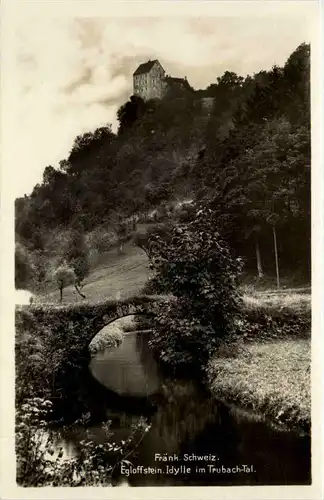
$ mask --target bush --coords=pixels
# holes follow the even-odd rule
[[[301,337],[308,336],[311,329],[311,309],[303,311],[294,311],[287,309],[270,309],[265,308],[265,310],[248,308],[245,307],[242,312],[242,317],[239,324],[239,327],[242,337],[248,340],[265,340],[292,337]]]
[[[101,254],[109,250],[117,244],[117,236],[115,232],[111,230],[110,231],[100,227],[98,227],[91,232],[87,234],[86,242],[90,250],[96,250],[100,254]]]
[[[31,325],[26,325],[22,328],[16,325],[17,331],[15,349],[16,373],[16,402],[21,402],[24,398],[42,395],[48,397],[53,375],[55,371],[52,365],[48,360],[48,352],[46,342],[46,331],[40,333],[45,334],[42,339],[37,335],[38,331],[37,326],[31,317]]]
[[[16,289],[24,289],[30,287],[32,283],[34,268],[33,264],[27,249],[20,243],[16,241],[15,250],[15,285]]]
[[[178,220],[181,223],[189,223],[192,218],[195,212],[195,208],[193,204],[188,203],[184,203],[175,209],[175,211],[174,215]]]
[[[158,293],[156,289],[155,290],[155,286],[151,279],[148,279],[148,280],[143,287],[141,291],[141,294],[146,295],[153,295],[156,293]]]
[[[64,449],[56,447],[55,438],[47,423],[48,416],[52,410],[52,403],[42,398],[28,398],[16,413],[16,446],[17,468],[17,483],[24,487],[47,486],[110,486],[112,481],[112,475],[115,469],[123,463],[130,465],[126,458],[136,447],[150,427],[143,418],[138,423],[132,426],[129,438],[119,443],[113,442],[109,423],[102,426],[106,436],[106,441],[102,444],[97,444],[89,439],[80,441],[78,455],[72,458],[64,457]],[[86,416],[78,422],[84,425],[86,420]]]
[[[77,408],[78,412],[73,414],[77,421],[72,420],[71,424],[86,426],[91,416],[86,414],[90,409],[87,404],[77,404],[76,400],[82,390],[81,369],[87,369],[89,360],[80,360],[79,349],[76,354],[73,350],[79,339],[79,331],[70,327],[69,335],[73,337],[72,346],[68,345],[60,335],[68,326],[63,320],[57,327],[56,335],[49,335],[46,324],[53,324],[48,308],[40,311],[44,321],[40,321],[34,310],[30,311],[20,307],[16,312],[16,350],[15,354],[16,382],[16,439],[17,481],[20,486],[28,487],[41,486],[101,486],[110,484],[113,472],[134,450],[149,429],[147,421],[142,419],[130,429],[129,438],[119,443],[114,441],[108,423],[103,424],[103,428],[108,436],[104,444],[97,445],[89,439],[79,443],[77,456],[70,459],[64,456],[63,450],[56,445],[55,434],[51,431],[50,424],[59,417],[60,424],[65,421],[65,415],[69,418],[71,407]],[[67,402],[65,409],[69,415],[59,413],[63,400]],[[69,392],[75,383],[78,393]],[[112,342],[117,341],[116,335]],[[80,363],[86,364],[80,368]]]
[[[166,240],[160,235],[153,235],[150,242],[153,249],[151,260],[151,268],[155,274],[151,284],[161,293],[171,294],[173,298],[165,305],[161,305],[156,318],[151,345],[157,353],[160,360],[175,368],[181,365],[190,365],[203,366],[220,343],[221,339],[235,333],[237,329],[236,317],[239,313],[241,302],[237,286],[237,280],[241,267],[241,261],[232,257],[228,248],[215,230],[212,212],[203,209],[198,211],[193,221],[185,225],[172,227],[171,237]]]
[[[144,231],[138,231],[134,233],[133,238],[133,242],[136,246],[140,248],[146,253],[149,258],[153,254],[154,250],[153,245],[154,247],[155,237],[157,236],[161,237],[165,241],[169,241],[171,238],[171,231],[172,227],[170,223],[169,224],[163,223],[155,224],[149,227]]]

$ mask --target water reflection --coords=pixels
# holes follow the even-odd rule
[[[158,392],[160,383],[160,379],[157,366],[151,353],[148,348],[148,334],[133,332],[124,334],[122,343],[116,347],[104,349],[94,357],[90,364],[90,370],[95,379],[107,388],[122,396],[126,396],[145,397]]]
[[[190,472],[178,474],[131,474],[127,479],[130,485],[138,486],[151,485],[225,485],[235,484],[239,485],[250,484],[276,485],[285,484],[310,484],[310,444],[308,438],[285,432],[274,430],[263,422],[256,422],[250,419],[243,419],[225,406],[209,397],[191,381],[164,381],[162,392],[163,396],[157,405],[156,411],[150,418],[151,428],[129,459],[135,467],[161,467],[165,470],[166,465],[189,466]],[[109,408],[109,399],[105,403],[106,417],[112,422],[113,440],[118,442],[129,437],[131,427],[139,421],[140,415],[133,414],[130,403],[128,412]],[[78,453],[78,443],[85,438],[86,432],[85,428],[81,426],[70,431],[63,437],[65,445],[73,448],[74,453]],[[239,465],[254,466],[254,472],[212,473],[209,465],[213,465],[217,457],[216,466],[232,467]],[[101,425],[92,425],[88,430],[87,438],[91,438],[96,444],[103,443],[107,438]],[[175,464],[156,461],[156,455],[175,455],[180,458]],[[184,460],[186,456],[201,456],[209,455],[209,460]],[[115,474],[116,482],[126,478],[119,467]]]

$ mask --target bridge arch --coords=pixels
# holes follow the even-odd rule
[[[156,300],[146,296],[141,299],[137,296],[136,300],[132,299],[121,301],[117,301],[114,303],[114,307],[103,308],[102,310],[95,307],[95,313],[99,312],[99,316],[97,313],[93,321],[93,329],[91,333],[88,337],[88,346],[92,339],[103,329],[119,319],[134,315],[138,316],[139,315],[143,316],[146,315],[154,314],[154,310],[156,305]]]
[[[107,327],[108,327],[117,321],[128,317],[135,316],[148,316],[148,312],[144,310],[136,311],[130,310],[129,312],[125,311],[122,313],[115,316],[111,316],[105,320],[105,315],[103,318],[104,323],[102,327],[97,331],[94,331],[89,339],[89,345],[101,331]],[[129,332],[124,332],[127,333]]]
[[[73,304],[47,305],[49,304],[34,304],[16,307],[16,324],[20,325],[20,329],[24,329],[24,325],[28,324],[31,325],[34,321],[35,329],[42,335],[42,330],[46,331],[47,338],[52,343],[53,349],[65,349],[73,348],[74,353],[80,351],[80,356],[86,352],[92,339],[106,326],[119,319],[132,315],[149,315],[155,313],[157,303],[165,299],[158,296],[137,296],[122,300],[108,300],[95,303],[82,302]]]

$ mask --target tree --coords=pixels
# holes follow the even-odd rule
[[[310,126],[310,44],[302,43],[289,57],[283,68],[284,76],[285,107],[287,116],[290,122]]]
[[[250,181],[254,179],[254,186],[258,186],[259,191],[258,202],[251,207],[247,214],[258,218],[263,226],[267,225],[272,227],[275,263],[278,287],[280,286],[277,238],[277,228],[283,228],[289,226],[293,219],[309,220],[310,207],[310,138],[306,129],[302,126],[297,128],[293,127],[285,117],[267,122],[261,131],[259,141],[254,148],[246,153],[247,171],[250,177]],[[304,198],[305,202],[301,203]]]
[[[135,96],[131,96],[129,101],[128,101],[118,109],[117,113],[117,117],[119,122],[118,134],[122,134],[131,128],[137,120],[142,116],[146,109],[146,105],[143,99],[139,97]]]
[[[65,251],[65,258],[73,270],[75,275],[75,281],[74,283],[76,291],[84,298],[86,298],[84,294],[81,293],[81,288],[84,286],[83,283],[84,280],[90,271],[89,250],[86,244],[85,237],[81,226],[77,223],[74,229],[68,242],[67,247]]]
[[[59,289],[60,293],[60,302],[62,302],[63,298],[63,289],[68,286],[72,284],[75,284],[76,280],[76,276],[74,271],[71,267],[70,268],[66,262],[64,262],[54,271],[53,276],[53,278]]]
[[[164,242],[170,241],[171,235],[172,226],[169,222],[169,224],[159,224],[148,228],[144,231],[138,231],[134,233],[133,239],[133,243],[144,251],[149,258],[151,258],[154,252],[155,245],[158,238],[162,238]]]
[[[253,244],[258,276],[263,277],[263,263],[269,267],[269,256],[262,254],[262,245],[273,244],[274,256],[271,264],[275,263],[277,278],[279,284],[279,254],[281,265],[288,266],[293,262],[304,267],[309,258],[308,238],[301,239],[302,232],[310,234],[310,139],[309,116],[309,46],[302,44],[289,58],[284,68],[273,67],[270,71],[261,71],[252,78],[248,77],[243,84],[238,106],[233,116],[233,123],[227,136],[222,137],[219,131],[223,119],[217,108],[217,98],[210,123],[210,138],[204,158],[196,162],[193,172],[199,195],[205,199],[212,198],[212,208],[218,215],[218,226],[221,233],[234,249],[252,261],[249,246]],[[291,246],[292,236],[297,244]],[[299,247],[300,255],[295,254]]]
[[[116,223],[115,229],[118,241],[118,253],[122,253],[124,245],[126,242],[129,236],[129,229],[128,225],[126,221],[120,221]]]
[[[29,256],[28,251],[20,242],[16,242],[15,249],[15,289],[24,289],[30,287],[34,271],[34,268],[31,257]]]
[[[87,132],[83,134],[78,135],[75,140],[73,145],[67,162],[61,162],[61,168],[65,168],[75,170],[73,168],[80,158],[84,157],[92,153],[92,151],[102,147],[105,142],[110,142],[114,140],[115,136],[111,129],[111,125],[110,124],[103,127],[99,127],[93,132]]]
[[[171,198],[172,194],[172,188],[169,183],[165,182],[157,185],[151,185],[147,187],[146,194],[145,198],[148,203],[148,206],[156,206],[160,204],[164,201],[168,201]]]
[[[152,345],[157,351],[161,360],[175,368],[179,366],[202,366],[224,338],[236,332],[235,317],[239,310],[240,300],[237,288],[237,280],[241,265],[240,260],[233,258],[227,246],[215,230],[215,221],[211,211],[201,208],[191,223],[172,227],[170,238],[165,239],[158,234],[151,237],[151,268],[154,273],[152,284],[155,290],[173,296],[167,305],[163,304],[157,316],[153,334]]]

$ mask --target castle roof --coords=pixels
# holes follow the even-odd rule
[[[186,78],[172,77],[169,76],[165,78],[167,82],[172,85],[173,84],[179,85],[179,84],[188,90],[193,90],[188,81]]]
[[[158,60],[149,60],[148,62],[140,64],[139,66],[133,74],[134,75],[144,74],[149,72],[152,68],[157,61],[158,63]]]

